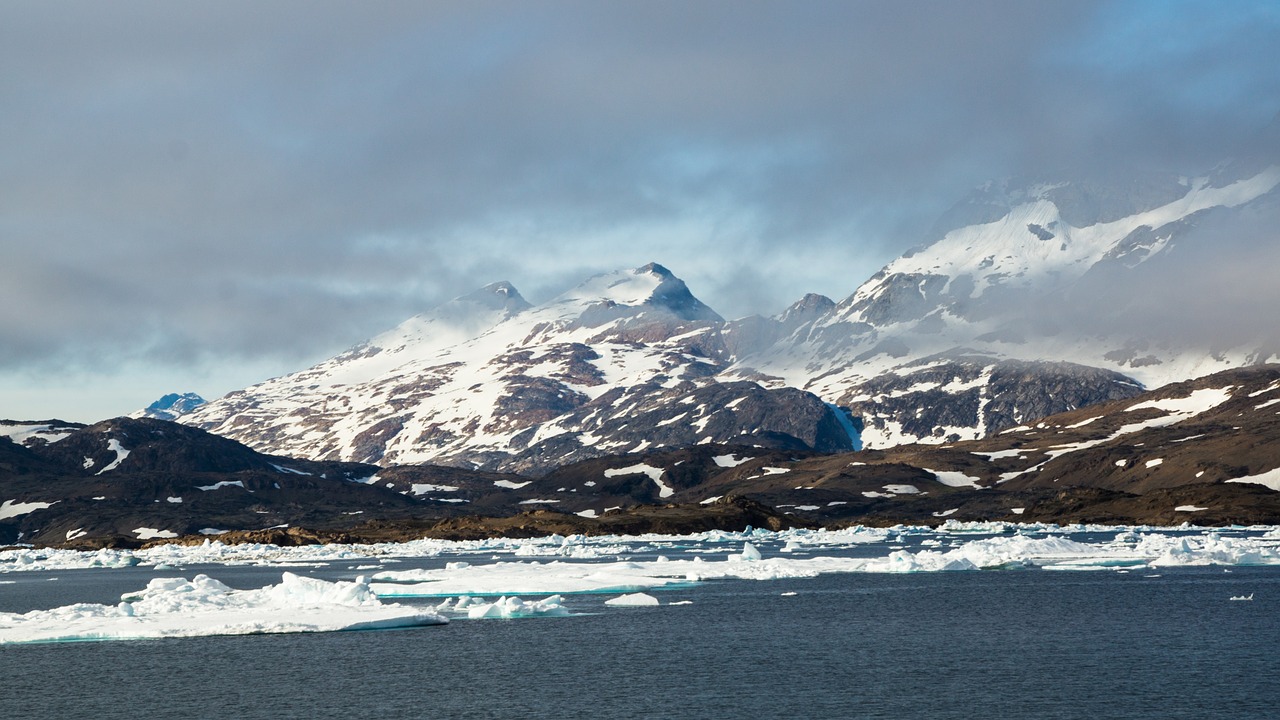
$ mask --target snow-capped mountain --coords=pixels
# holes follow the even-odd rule
[[[404,464],[429,462],[495,470],[542,472],[572,460],[664,446],[733,442],[834,451],[855,448],[858,436],[848,416],[809,393],[790,388],[767,389],[748,381],[725,381],[715,376],[729,362],[718,336],[723,319],[691,294],[685,284],[659,264],[597,276],[543,305],[531,308],[508,283],[499,283],[453,301],[312,368],[233,393],[181,418],[185,422],[263,449],[304,457]]]
[[[497,283],[446,304],[312,368],[227,395],[179,419],[265,451],[309,458],[390,464],[431,463],[534,474],[590,457],[707,443],[737,443],[824,451],[970,439],[1091,404],[1132,397],[1144,389],[1275,358],[1266,338],[1208,342],[1194,334],[1162,333],[1132,308],[1154,288],[1178,287],[1177,268],[1218,247],[1242,228],[1280,227],[1280,164],[1226,165],[1204,178],[1153,175],[1102,182],[1041,182],[988,184],[942,218],[937,241],[897,258],[840,302],[809,294],[777,316],[724,321],[659,264],[597,276],[543,305],[532,306],[508,283]],[[1177,316],[1178,308],[1159,306],[1160,317]]]
[[[1280,165],[1245,174],[1228,166],[1209,177],[1148,177],[1116,183],[1041,183],[984,187],[943,218],[943,237],[890,263],[842,301],[807,298],[803,306],[817,309],[806,322],[787,328],[783,319],[732,325],[725,332],[748,335],[726,376],[755,380],[769,387],[799,387],[852,409],[865,423],[862,437],[868,446],[884,447],[905,442],[969,439],[1053,413],[1132,395],[1140,390],[1276,357],[1271,318],[1258,317],[1259,339],[1212,344],[1182,327],[1162,334],[1139,312],[1126,316],[1150,288],[1176,288],[1180,258],[1206,254],[1203,245],[1223,244],[1236,226],[1280,225]],[[1177,318],[1181,309],[1177,305],[1155,308],[1161,316]]]

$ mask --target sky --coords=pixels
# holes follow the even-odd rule
[[[92,421],[130,412],[169,392],[194,391],[210,398],[321,360],[442,302],[497,280],[510,280],[531,302],[545,301],[593,274],[660,261],[724,317],[777,313],[809,291],[840,299],[905,249],[930,241],[937,218],[979,184],[998,178],[1107,174],[1142,168],[1195,174],[1232,155],[1280,113],[1280,6],[1274,2],[1093,0],[756,2],[749,0],[362,2],[16,2],[0,1],[0,417]]]

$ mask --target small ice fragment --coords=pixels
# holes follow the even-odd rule
[[[739,557],[743,561],[747,561],[751,562],[761,560],[761,555],[758,549],[749,542],[744,542],[744,546],[743,551]]]

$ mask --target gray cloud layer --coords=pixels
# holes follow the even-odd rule
[[[990,177],[1153,167],[1195,172],[1239,150],[1239,139],[1271,119],[1280,93],[1280,13],[1269,3],[928,2],[737,2],[28,3],[0,7],[0,252],[0,370],[13,371],[137,358],[164,364],[306,357],[353,342],[420,310],[494,280],[511,279],[531,300],[543,299],[587,274],[657,260],[670,266],[722,315],[772,312],[809,290],[843,296],[905,247],[925,241],[936,216],[971,187]]]

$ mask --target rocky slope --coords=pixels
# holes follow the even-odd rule
[[[85,427],[53,423],[0,423],[0,445],[0,543],[127,544],[184,536],[289,542],[583,532],[687,531],[722,528],[911,523],[938,524],[946,520],[1201,525],[1280,523],[1280,364],[1228,371],[1042,419],[977,440],[833,454],[805,450],[707,444],[588,459],[533,476],[430,465],[383,467],[262,455],[239,443],[182,425],[147,419],[117,419]]]

